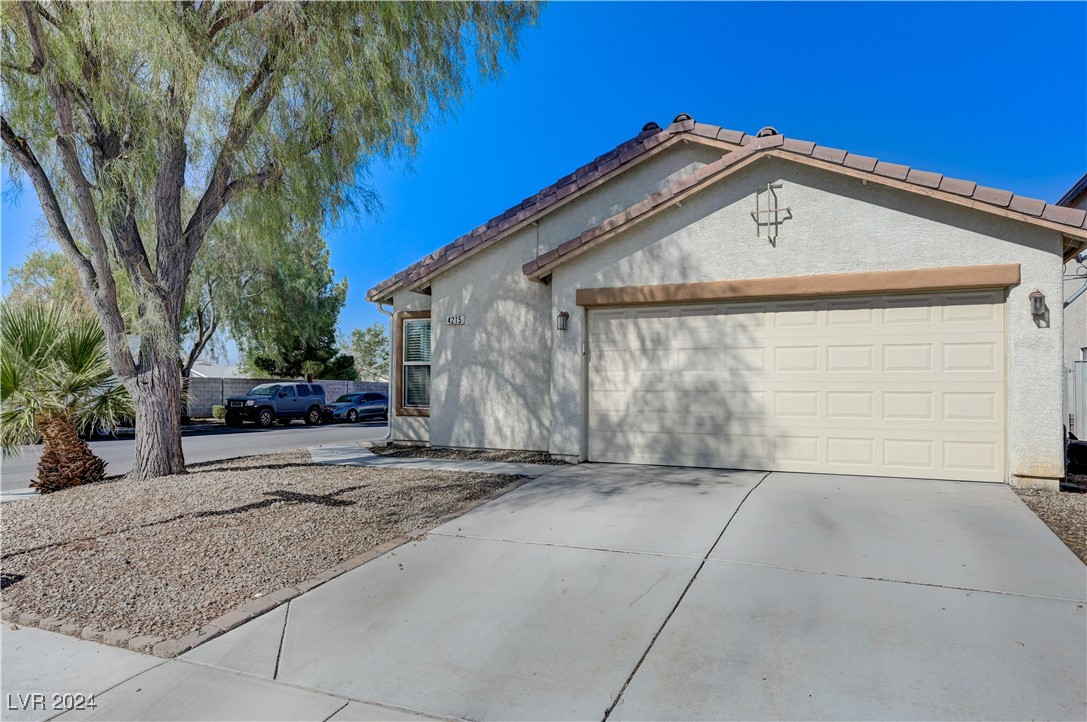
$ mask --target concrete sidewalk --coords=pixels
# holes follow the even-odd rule
[[[59,719],[459,719],[463,720],[854,719],[1085,719],[1083,674],[1087,666],[1087,569],[1006,486],[936,481],[586,464],[557,468],[504,495],[169,662],[31,629],[3,632],[4,692],[94,692],[97,709],[67,712]]]
[[[424,718],[381,707],[181,660],[165,660],[33,628],[13,629],[5,623],[0,634],[2,648],[4,705],[2,719],[6,721],[81,720],[301,720],[344,722],[350,720],[415,720]]]

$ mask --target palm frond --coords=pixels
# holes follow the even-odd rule
[[[79,314],[69,307],[37,302],[0,304],[0,440],[5,453],[17,453],[19,445],[36,442],[40,420],[66,417],[74,420],[84,429],[92,429],[100,425],[114,426],[123,418],[133,416],[132,401],[127,391],[114,380],[105,347],[105,335],[96,317]]]

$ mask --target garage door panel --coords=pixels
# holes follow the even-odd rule
[[[590,312],[589,456],[591,460],[1003,481],[1006,388],[1003,291],[954,294],[844,298],[797,301],[595,310]]]

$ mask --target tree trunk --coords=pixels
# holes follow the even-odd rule
[[[79,437],[76,422],[73,417],[50,417],[38,419],[37,426],[43,437],[43,453],[38,465],[38,478],[29,485],[43,494],[82,484],[98,482],[104,479],[106,462],[93,454],[84,440]]]
[[[124,383],[132,396],[136,411],[134,461],[128,478],[149,479],[161,476],[186,473],[181,441],[181,380],[176,329],[171,336],[170,328],[148,328],[157,322],[145,317],[141,337],[138,368],[135,376]]]

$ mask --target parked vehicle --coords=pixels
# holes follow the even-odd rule
[[[259,385],[243,396],[233,396],[226,399],[226,424],[235,428],[247,421],[251,421],[262,427],[268,428],[277,421],[285,426],[295,419],[303,419],[307,425],[315,425],[321,422],[325,399],[324,388],[318,384],[285,382]]]
[[[333,402],[324,406],[324,418],[329,421],[345,421],[351,423],[361,420],[376,419],[388,420],[388,400],[385,394],[374,392],[355,392],[341,395]]]

